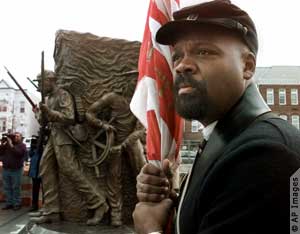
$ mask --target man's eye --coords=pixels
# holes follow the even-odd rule
[[[172,62],[175,62],[180,59],[180,58],[179,54],[173,54],[172,57]]]
[[[206,55],[210,55],[211,53],[209,50],[205,49],[200,49],[197,51],[197,55],[205,56]]]

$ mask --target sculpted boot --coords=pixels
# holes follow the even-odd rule
[[[48,223],[56,222],[60,222],[60,214],[58,213],[50,213],[52,214],[43,215],[39,217],[31,217],[30,220],[31,221],[37,224]]]
[[[97,225],[102,219],[105,213],[108,211],[109,207],[105,202],[104,204],[98,207],[95,211],[94,216],[90,219],[87,220],[87,225]]]
[[[29,217],[38,217],[42,216],[44,211],[42,210],[44,209],[40,209],[40,210],[34,212],[30,212],[28,213]]]
[[[112,209],[111,214],[111,225],[117,227],[122,225],[122,215],[120,210],[116,210]]]

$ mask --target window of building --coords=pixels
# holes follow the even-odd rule
[[[298,89],[291,89],[291,104],[294,105],[298,105]]]
[[[25,102],[23,101],[21,102],[20,103],[20,113],[25,113]]]
[[[266,92],[266,99],[268,100],[266,100],[268,105],[274,105],[274,90],[272,88],[268,88]]]
[[[198,121],[194,120],[191,122],[191,132],[198,132],[199,130],[200,124],[199,126],[200,123]]]
[[[1,106],[0,109],[1,112],[7,112],[7,106]]]
[[[2,132],[6,132],[6,128],[7,130],[6,125],[6,118],[0,118],[0,131]]]
[[[293,115],[291,116],[292,124],[293,125],[294,125],[298,130],[300,126],[299,125],[299,115]]]
[[[287,121],[288,120],[288,116],[283,114],[281,115],[279,115],[279,117]]]
[[[282,105],[286,105],[286,89],[282,89],[284,88],[280,89],[279,90],[279,104]]]
[[[0,112],[7,112],[7,106],[8,102],[5,100],[0,100]]]

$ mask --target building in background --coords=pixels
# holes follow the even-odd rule
[[[274,113],[278,114],[282,118],[286,120],[299,129],[300,125],[300,102],[299,97],[300,93],[300,66],[274,66],[272,67],[257,67],[255,74],[254,79],[264,99]],[[195,151],[202,139],[201,134],[201,130],[203,129],[203,125],[197,121],[184,121],[183,138],[181,149],[183,151]]]
[[[298,129],[300,128],[300,107],[299,102],[300,80],[300,66],[275,66],[271,67],[259,67],[255,74],[255,80],[262,95],[266,102],[272,110],[282,118],[286,120],[293,125]]]
[[[2,79],[0,82],[0,134],[19,131],[25,138],[27,138],[37,134],[39,127],[39,125],[35,118],[32,110],[32,106],[30,104],[19,89],[14,88],[6,81]],[[25,90],[34,102],[38,104],[39,100],[34,96]]]
[[[191,121],[184,120],[183,123],[183,137],[181,150],[184,151],[194,151],[194,152],[198,150],[199,143],[202,141],[202,136],[201,132],[204,127],[200,122],[195,120]]]

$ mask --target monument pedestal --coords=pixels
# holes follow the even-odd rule
[[[37,225],[30,222],[24,228],[20,234],[88,234],[133,234],[135,233],[132,226],[125,225],[118,227],[113,227],[106,224],[100,224],[96,226],[88,226],[87,227],[85,223],[78,223],[68,222],[64,221],[64,222],[48,224]]]

